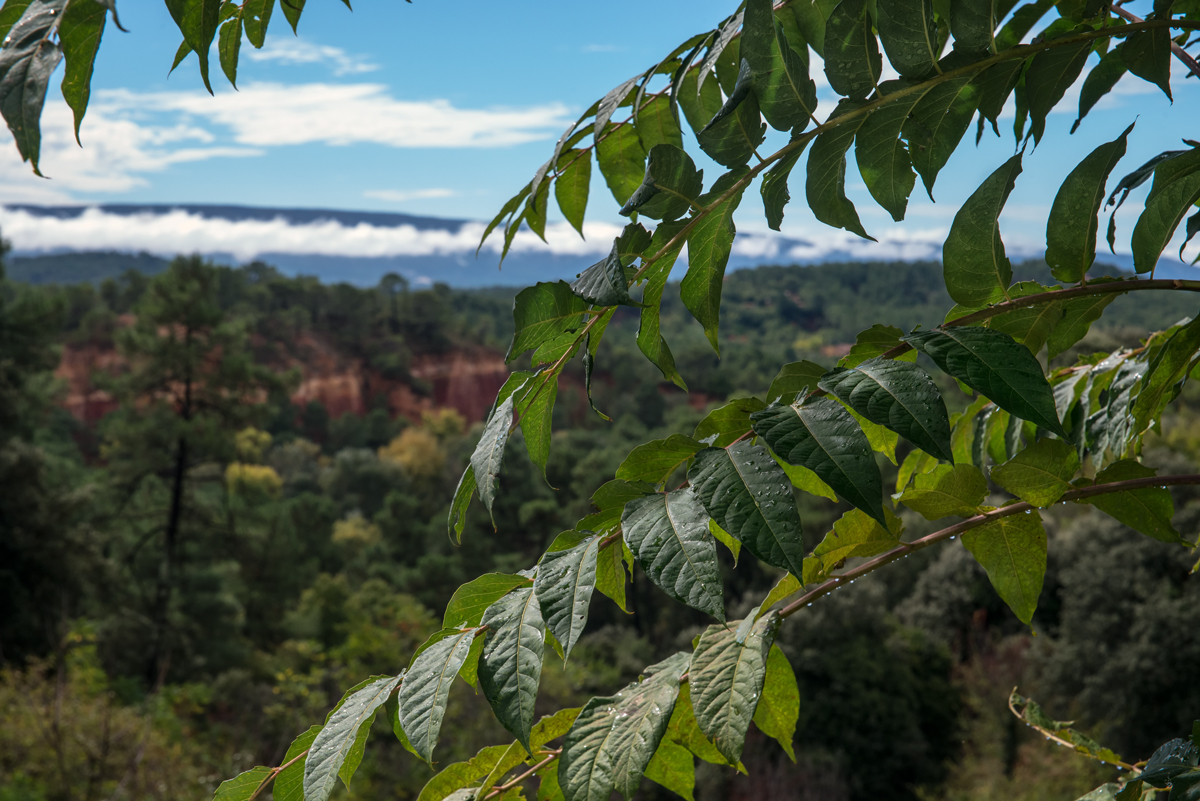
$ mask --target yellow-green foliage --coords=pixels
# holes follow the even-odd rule
[[[278,495],[282,488],[282,480],[276,471],[268,466],[235,462],[228,465],[225,472],[226,485],[230,493],[249,497],[262,496],[274,497]]]
[[[438,436],[429,429],[412,427],[406,429],[386,446],[379,450],[379,458],[399,464],[407,475],[414,478],[434,478],[441,474],[445,465],[446,457]]]
[[[354,514],[342,520],[336,521],[333,528],[332,540],[337,543],[357,547],[372,545],[379,542],[382,536],[380,527],[368,521],[360,514]]]

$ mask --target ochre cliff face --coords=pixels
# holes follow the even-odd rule
[[[453,408],[471,422],[482,420],[509,373],[501,355],[485,349],[465,349],[414,357],[409,372],[421,382],[416,390],[409,382],[387,379],[363,366],[360,360],[347,357],[316,337],[302,335],[292,351],[302,356],[287,359],[280,369],[298,368],[302,379],[291,396],[291,403],[302,408],[313,400],[323,405],[332,419],[347,414],[363,415],[373,406],[372,399],[383,396],[392,415],[402,415],[414,421],[419,420],[422,412],[443,408]],[[65,346],[55,375],[63,381],[66,389],[62,403],[75,418],[87,424],[94,423],[117,406],[109,393],[97,388],[93,375],[99,372],[116,372],[123,366],[123,359],[111,348],[87,344]]]

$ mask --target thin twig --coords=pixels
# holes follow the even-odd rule
[[[1106,764],[1110,764],[1131,771],[1130,779],[1140,773],[1140,768],[1133,764],[1127,763],[1118,759],[1104,760],[1099,756],[1085,749],[1076,748],[1075,744],[1060,737],[1053,731],[1032,723],[1015,709],[1012,698],[1018,688],[1014,687],[1013,691],[1009,696],[1008,707],[1012,713],[1026,725],[1044,735],[1048,739],[1053,741],[1060,745],[1068,747],[1080,754]]]
[[[533,767],[529,769],[517,777],[502,785],[496,786],[485,796],[485,800],[493,798],[531,777],[538,771],[545,767],[558,758],[561,753],[562,749],[560,748]]]
[[[914,541],[899,546],[819,585],[779,611],[781,617],[788,617],[819,598],[824,596],[862,576],[872,572],[880,567],[931,545],[954,537],[967,531],[1012,515],[1032,512],[1036,507],[1026,502],[1020,502],[980,514]],[[1068,491],[1059,498],[1060,502],[1076,501],[1116,492],[1156,487],[1200,484],[1200,475],[1190,474],[1175,476],[1152,477],[1100,484]]]
[[[1200,78],[1200,64],[1181,46],[1172,40],[1171,43],[1171,49],[1176,58],[1187,67],[1192,75]],[[1133,23],[1138,23],[1143,22],[1143,19],[1126,10],[1118,4],[1114,4],[1112,10],[1120,16]]]

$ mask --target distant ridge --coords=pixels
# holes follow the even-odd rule
[[[90,208],[121,216],[148,214],[160,215],[176,209],[208,219],[268,221],[281,218],[296,225],[328,220],[348,225],[366,224],[383,227],[397,227],[408,225],[421,230],[456,230],[470,220],[417,216],[399,213],[327,209],[262,207],[231,204],[201,204],[168,203],[164,204],[99,204],[48,206],[31,204],[6,204],[5,208],[23,211],[39,216],[72,219],[80,217]]]
[[[596,222],[585,241],[564,225],[550,247],[523,230],[500,270],[497,235],[477,254],[482,222],[387,212],[307,208],[264,207],[234,204],[147,203],[137,204],[54,205],[17,204],[0,207],[0,233],[15,241],[9,260],[11,277],[36,283],[94,281],[132,269],[150,273],[175,254],[197,252],[217,262],[234,265],[256,260],[271,264],[287,275],[309,275],[326,282],[373,286],[387,273],[399,273],[417,287],[441,283],[456,287],[526,286],[539,281],[569,280],[606,255],[617,225]],[[937,236],[918,242],[882,237],[877,245],[850,239],[837,246],[822,246],[777,234],[743,233],[736,238],[727,271],[766,265],[935,260],[942,254]],[[1155,274],[1161,278],[1198,278],[1200,270],[1164,256]],[[1097,261],[1132,271],[1132,257],[1100,252]],[[1014,260],[1042,257],[1041,252],[1021,252],[1014,246],[1009,253]],[[679,280],[687,265],[681,258],[672,274]]]

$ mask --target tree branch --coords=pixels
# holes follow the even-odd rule
[[[1020,502],[980,514],[914,541],[899,546],[819,585],[779,611],[780,617],[787,617],[838,588],[889,563],[934,544],[954,537],[965,532],[1002,518],[1032,511],[1037,507],[1025,502]],[[1096,496],[1122,491],[1156,487],[1187,485],[1200,485],[1200,474],[1142,478],[1090,486],[1065,492],[1060,498],[1060,502],[1077,501]]]
[[[1172,40],[1171,45],[1171,49],[1176,58],[1188,68],[1193,76],[1200,77],[1200,64],[1178,44]],[[1132,23],[1138,23],[1143,22],[1143,19],[1126,10],[1119,4],[1112,5],[1112,11]]]

